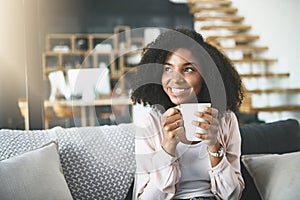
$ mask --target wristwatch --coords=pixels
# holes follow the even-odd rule
[[[207,150],[211,156],[219,158],[223,156],[224,154],[224,149],[221,145],[218,151],[219,152],[213,152],[209,151],[208,147]]]

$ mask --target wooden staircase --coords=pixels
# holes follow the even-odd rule
[[[188,0],[187,4],[189,7],[190,13],[194,15],[194,28],[203,35],[207,42],[213,45],[226,54],[235,66],[242,78],[246,93],[245,99],[240,109],[241,112],[246,113],[271,112],[294,111],[300,111],[300,102],[289,102],[288,97],[289,95],[300,94],[300,88],[288,88],[288,86],[283,88],[279,83],[280,81],[273,83],[274,79],[287,80],[289,73],[282,70],[269,70],[270,66],[275,66],[279,61],[275,58],[264,57],[264,53],[268,51],[268,47],[266,46],[257,45],[256,42],[260,39],[259,35],[250,34],[251,26],[243,23],[245,18],[237,14],[238,12],[238,8],[232,7],[232,0]],[[281,95],[286,97],[285,100],[279,99],[277,104],[273,102],[276,95],[280,96]],[[259,95],[264,98],[259,99]]]
[[[197,14],[199,12],[209,11],[214,12],[221,12],[225,13],[232,14],[236,13],[238,10],[237,8],[219,7],[202,7],[198,6],[196,7],[191,7],[190,9],[190,13],[195,14]]]

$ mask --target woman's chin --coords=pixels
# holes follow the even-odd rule
[[[185,102],[184,99],[178,98],[171,98],[172,103],[176,105],[179,105]]]
[[[197,98],[193,97],[195,98],[180,97],[174,97],[170,98],[173,104],[174,103],[175,105],[179,105],[185,103],[197,103]]]

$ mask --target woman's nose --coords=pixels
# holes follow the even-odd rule
[[[173,75],[172,73],[173,77],[172,75],[172,80],[177,83],[180,83],[185,81],[183,75],[180,73],[176,71],[174,71]]]

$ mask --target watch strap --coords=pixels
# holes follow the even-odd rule
[[[213,152],[209,151],[208,147],[207,150],[211,156],[219,158],[223,156],[224,154],[224,150],[223,146],[220,145],[220,147],[218,151],[217,152]]]

